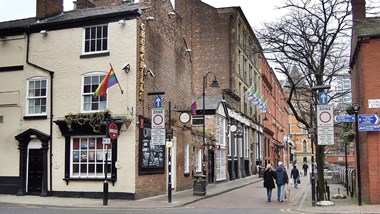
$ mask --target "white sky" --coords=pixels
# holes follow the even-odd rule
[[[240,6],[242,9],[249,22],[253,27],[258,28],[262,22],[273,20],[280,15],[279,11],[274,8],[283,2],[283,0],[201,0],[204,2],[214,7]],[[34,17],[36,13],[36,0],[0,0],[0,22],[18,19]],[[64,0],[64,9],[65,11],[73,9],[73,0]]]

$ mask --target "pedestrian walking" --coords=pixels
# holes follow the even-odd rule
[[[274,179],[276,179],[276,174],[271,165],[272,164],[267,164],[267,166],[265,170],[263,175],[264,183],[264,187],[266,188],[267,192],[267,198],[268,202],[271,202],[272,192],[272,191],[275,187]]]
[[[308,164],[305,162],[304,161],[303,168],[304,172],[304,176],[307,176]]]
[[[294,186],[296,189],[299,183],[299,175],[300,177],[299,171],[296,166],[297,165],[294,165],[292,170],[291,171],[290,175],[291,179],[293,179]]]
[[[285,188],[285,184],[289,183],[288,182],[288,176],[286,170],[283,166],[283,163],[279,161],[278,166],[275,171],[276,172],[276,176],[277,192],[278,200],[279,202],[283,202],[284,198]]]

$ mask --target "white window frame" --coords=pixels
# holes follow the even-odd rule
[[[103,136],[75,136],[70,138],[70,178],[104,178],[104,170],[106,147],[102,142],[102,148],[98,148],[98,140],[102,140]],[[108,167],[112,170],[111,164],[112,162],[112,148],[109,148],[107,158],[108,162],[107,163]],[[79,147],[76,149],[74,149],[74,139],[79,139]],[[94,164],[94,173],[89,172],[89,167]],[[90,146],[90,139],[95,139],[93,146]],[[82,172],[82,165],[86,165],[86,172]],[[111,172],[107,172],[107,178],[111,178]],[[101,167],[102,172],[97,172],[97,167]],[[78,172],[76,172],[74,165],[78,165]],[[82,142],[86,144],[86,146],[82,146]],[[90,151],[93,155],[95,156],[90,156]],[[73,155],[75,151],[76,155]]]
[[[82,75],[81,86],[81,112],[83,113],[100,112],[107,109],[108,105],[108,93],[107,96],[94,96],[94,93],[96,89],[101,82],[105,77],[107,73],[105,72],[93,72]],[[95,82],[95,83],[91,82],[92,86],[91,85],[91,90],[92,91],[84,93],[85,87],[85,78],[89,77],[93,77],[95,76],[99,76],[99,83]],[[92,109],[92,106],[96,101],[98,105],[98,109]],[[86,104],[90,106],[89,111],[85,106]],[[100,107],[103,106],[105,107]]]
[[[196,158],[196,171],[197,173],[202,172],[202,151],[201,149],[197,149]]]
[[[186,174],[190,173],[189,154],[189,144],[186,144],[184,147],[184,173]]]
[[[27,83],[26,89],[27,87],[26,96],[26,102],[25,111],[26,116],[46,116],[47,114],[48,96],[48,87],[49,89],[48,81],[47,77],[34,77],[29,79],[28,79],[26,85]],[[29,93],[30,87],[29,89],[30,83],[31,82],[37,82],[35,81],[43,82],[41,81],[45,81],[45,95],[35,96],[30,96]],[[29,109],[31,101],[34,101],[38,99],[40,99],[40,105],[38,106],[34,105],[34,108],[38,107],[41,108],[41,102],[44,98],[45,100],[45,109],[44,113],[42,110],[38,113],[30,113]],[[40,93],[42,88],[40,86]]]
[[[226,150],[224,149],[218,149],[216,153],[216,179],[217,181],[226,180],[226,155],[225,157]]]
[[[83,55],[90,54],[99,53],[103,53],[108,52],[109,48],[109,27],[106,23],[105,25],[100,25],[88,26],[83,28],[83,36],[82,53]],[[95,35],[95,37],[91,37],[91,32],[90,34],[90,38],[88,39],[86,39],[86,30],[89,29],[90,31],[93,30],[98,30],[98,28],[102,28],[102,33],[104,27],[107,27],[107,36],[104,36],[103,34],[98,37],[99,36],[96,32]],[[90,42],[88,51],[86,51],[86,42]],[[96,50],[97,45],[101,45],[102,46],[100,49],[102,50]],[[91,50],[92,45],[90,44],[95,45],[95,50]],[[104,46],[105,43],[107,47],[106,48],[102,47]],[[98,41],[102,42],[100,43],[102,44],[98,44]],[[91,43],[91,41],[94,41],[94,44]],[[106,41],[105,42],[101,40],[105,40],[106,38]]]

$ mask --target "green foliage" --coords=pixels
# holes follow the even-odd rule
[[[91,113],[83,113],[73,114],[69,113],[69,114],[65,116],[65,121],[69,130],[71,131],[72,129],[72,124],[74,123],[82,126],[86,124],[90,125],[95,133],[99,133],[101,129],[101,125],[104,120],[110,116],[110,114],[108,110],[107,111]]]

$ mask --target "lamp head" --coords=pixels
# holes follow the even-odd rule
[[[217,80],[215,78],[210,85],[210,87],[220,87],[220,86]]]

